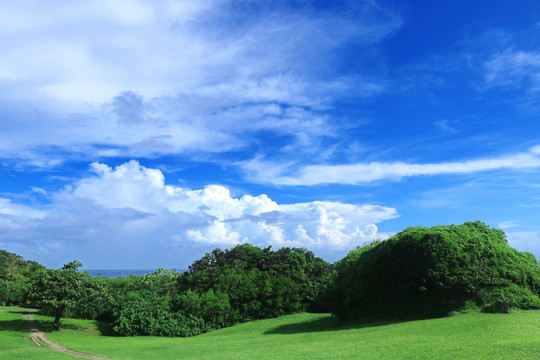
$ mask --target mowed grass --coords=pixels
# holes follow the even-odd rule
[[[67,328],[58,332],[47,332],[48,338],[70,349],[99,355],[114,359],[266,359],[494,359],[540,359],[540,311],[516,311],[509,314],[492,314],[470,313],[445,318],[399,322],[361,322],[341,324],[329,315],[301,313],[278,318],[251,322],[191,338],[121,337],[100,336],[100,331],[106,331],[104,324],[88,321],[68,319],[62,320]],[[0,310],[0,359],[32,359],[33,357],[19,354],[34,354],[31,350],[42,352],[51,350],[32,349],[33,343],[24,337],[24,331],[21,324],[10,321],[23,319],[21,314]],[[43,327],[48,330],[52,321],[50,317],[35,315]],[[12,357],[3,357],[5,343],[10,343]],[[65,357],[49,357],[35,357],[41,359],[64,359]]]
[[[23,319],[22,315],[27,312],[34,312],[35,310],[10,307],[4,307],[0,306],[0,359],[42,360],[73,359],[73,356],[60,353],[37,347],[28,336],[28,322]]]

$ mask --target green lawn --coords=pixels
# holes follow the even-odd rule
[[[341,325],[328,315],[303,313],[243,324],[191,338],[119,337],[99,336],[104,327],[92,321],[75,320],[67,319],[62,321],[66,328],[59,332],[47,332],[49,339],[74,350],[105,356],[114,359],[275,359],[498,359],[540,359],[540,311],[516,311],[509,314],[492,314],[470,313],[446,318],[390,323],[360,323]],[[54,354],[49,350],[35,348],[34,344],[26,338],[22,316],[16,308],[0,308],[0,359],[65,359],[68,355]],[[38,315],[36,317],[45,329],[49,328],[52,318]]]
[[[32,310],[26,310],[10,307],[0,307],[0,359],[13,360],[11,359],[32,360],[32,359],[41,360],[73,359],[73,356],[63,354],[51,351],[47,349],[39,348],[33,343],[27,335],[27,322],[22,319],[22,313]]]

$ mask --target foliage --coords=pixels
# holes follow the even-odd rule
[[[60,269],[50,269],[42,270],[34,274],[33,279],[33,283],[32,296],[38,304],[45,312],[54,316],[54,327],[59,329],[61,317],[95,318],[102,312],[111,307],[112,300],[109,292],[104,282],[99,278],[95,278],[89,275],[88,272],[80,272],[76,270],[83,265],[78,261],[73,261],[65,265]]]
[[[30,305],[28,297],[31,279],[31,274],[44,268],[43,266],[33,261],[26,261],[19,255],[8,252],[4,250],[0,250],[0,305],[13,305],[26,306]]]
[[[482,309],[486,312],[507,312],[509,308],[540,309],[540,267],[533,255],[516,251],[508,246],[503,232],[488,227],[480,222],[471,222],[458,226],[454,225],[429,228],[409,228],[385,241],[377,241],[352,251],[333,267],[306,249],[284,248],[276,250],[243,244],[227,250],[216,249],[197,260],[184,273],[161,269],[146,275],[112,279],[91,276],[86,272],[79,272],[80,262],[74,261],[57,270],[47,270],[37,263],[25,261],[18,255],[0,251],[0,301],[9,304],[35,304],[54,317],[54,325],[58,328],[61,317],[72,317],[109,320],[117,335],[190,336],[257,319],[272,318],[303,311],[324,311],[330,309],[342,319],[404,315],[443,315],[465,306]]]
[[[165,304],[152,302],[148,299],[141,299],[128,302],[115,312],[115,320],[113,324],[113,329],[117,334],[125,336],[145,335],[158,336],[167,336],[169,337],[180,336],[184,337],[197,335],[203,332],[204,326],[204,321],[196,316],[190,315],[185,316],[180,313],[173,313]]]
[[[119,287],[124,291],[116,293],[118,305],[113,313],[113,329],[119,335],[127,336],[142,335],[169,336],[186,336],[190,333],[180,324],[183,320],[182,315],[172,311],[171,305],[176,296],[176,285],[179,274],[175,271],[159,269],[153,273],[130,279]],[[198,334],[197,330],[192,330],[194,335]]]
[[[320,258],[315,257],[311,251],[299,248],[284,248],[274,251],[269,247],[262,249],[249,244],[243,244],[224,251],[217,249],[191,264],[189,273],[182,280],[181,287],[202,294],[212,289],[217,293],[227,294],[232,311],[237,318],[241,321],[279,316],[285,314],[306,310],[312,307],[328,283],[331,266]]]
[[[468,301],[474,301],[482,308],[489,310],[498,299],[515,308],[540,308],[540,266],[532,254],[519,252],[509,247],[502,231],[490,228],[480,222],[469,222],[462,225],[438,226],[430,228],[411,227],[387,240],[366,246],[351,252],[337,264],[332,286],[329,293],[333,313],[343,318],[357,318],[374,316],[417,315],[443,315],[462,306]]]
[[[205,327],[206,331],[217,329],[228,326],[238,321],[238,312],[232,309],[228,295],[220,291],[214,292],[214,290],[210,289],[200,295],[196,292],[189,289],[180,296],[178,305],[183,313],[192,315],[202,319],[205,323]]]
[[[330,274],[330,265],[307,250],[286,248],[272,251],[270,247],[263,249],[248,244],[244,244],[225,250],[215,249],[192,264],[188,272],[182,274],[161,269],[131,282],[118,295],[118,307],[114,314],[114,328],[118,335],[145,335],[188,336],[232,325],[236,323],[282,315],[305,310],[311,306],[326,285]]]
[[[44,269],[44,267],[36,262],[32,261],[26,261],[19,255],[5,251],[6,250],[0,250],[0,279],[7,280],[14,280],[23,277],[28,276],[33,272],[39,269]]]

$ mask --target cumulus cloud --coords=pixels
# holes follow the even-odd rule
[[[406,177],[452,174],[467,174],[497,170],[518,170],[536,168],[540,167],[539,146],[535,146],[527,152],[504,156],[459,162],[451,162],[424,164],[414,164],[402,162],[383,163],[379,162],[347,164],[343,165],[309,165],[295,168],[295,163],[284,164],[268,162],[257,158],[239,164],[249,179],[261,183],[270,183],[276,185],[309,186],[323,184],[364,184],[384,180],[399,180]]]
[[[166,184],[163,174],[158,170],[142,166],[135,160],[112,168],[102,163],[92,163],[91,168],[93,175],[82,179],[54,193],[51,197],[51,204],[41,209],[34,209],[30,206],[14,204],[5,199],[0,200],[0,215],[4,241],[34,242],[44,246],[61,242],[67,246],[78,248],[83,244],[95,244],[98,248],[109,249],[112,244],[121,244],[147,251],[158,244],[166,251],[173,251],[180,246],[198,245],[227,246],[248,242],[262,246],[305,246],[311,249],[348,249],[379,237],[376,224],[397,216],[396,209],[374,205],[360,205],[320,201],[291,204],[278,204],[266,195],[234,197],[225,186],[211,185],[194,190]]]

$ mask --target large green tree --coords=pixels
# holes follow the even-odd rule
[[[443,315],[466,304],[475,304],[485,311],[510,308],[540,308],[540,265],[532,254],[518,251],[508,246],[505,235],[501,230],[493,229],[478,221],[460,225],[436,226],[431,228],[415,227],[408,228],[387,240],[369,245],[352,251],[337,264],[330,293],[333,313],[343,318],[360,318],[374,316],[417,315]]]
[[[26,306],[30,305],[28,301],[28,296],[31,280],[31,274],[46,268],[34,261],[25,261],[22,256],[2,250],[0,250],[0,305],[21,305]]]
[[[189,275],[181,279],[184,283],[182,287],[201,293],[213,289],[215,293],[220,292],[228,295],[232,310],[241,321],[246,321],[252,319],[272,317],[295,312],[309,310],[318,300],[328,282],[332,266],[322,259],[315,256],[312,252],[302,248],[281,248],[275,251],[268,247],[262,249],[249,244],[243,244],[230,249],[224,250],[216,249],[193,263],[190,267]]]
[[[86,318],[93,317],[105,307],[109,306],[111,300],[109,290],[105,284],[101,279],[90,276],[87,272],[79,272],[78,268],[82,266],[80,262],[76,260],[64,265],[61,269],[46,269],[34,274],[33,295],[39,306],[54,317],[54,328],[58,329],[60,326],[60,319],[67,315]]]
[[[243,244],[227,250],[216,249],[197,260],[191,265],[188,272],[180,273],[161,270],[144,276],[128,284],[124,299],[114,313],[113,327],[119,335],[189,336],[224,327],[240,322],[272,317],[309,309],[319,297],[328,281],[332,266],[305,249],[285,248],[274,251],[269,247],[262,249],[249,244]]]

